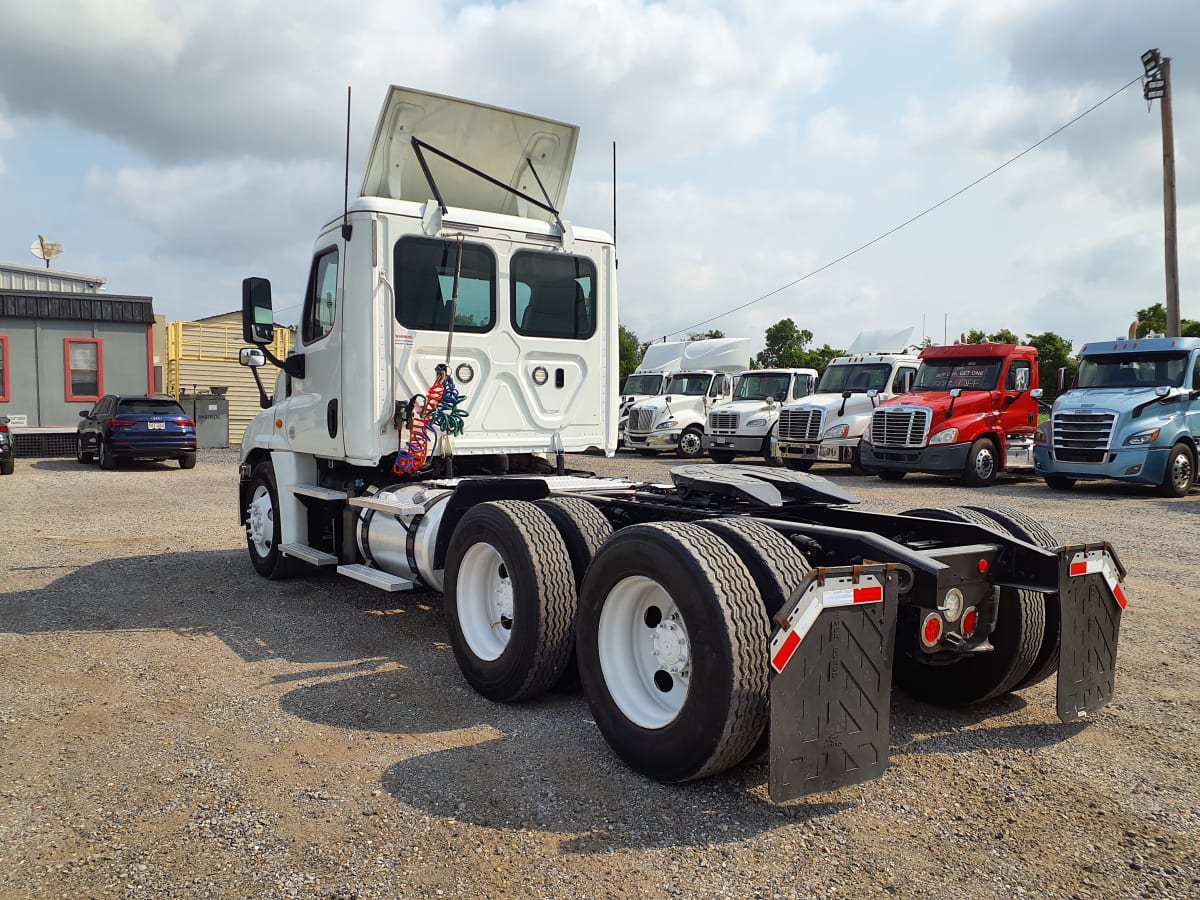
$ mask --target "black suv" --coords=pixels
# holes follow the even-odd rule
[[[14,472],[15,464],[15,452],[13,438],[8,425],[9,421],[8,417],[0,416],[0,475],[9,475]]]

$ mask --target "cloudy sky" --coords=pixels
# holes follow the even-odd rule
[[[27,249],[39,233],[65,244],[54,268],[105,276],[113,293],[151,295],[168,319],[203,317],[238,307],[242,276],[271,277],[283,321],[294,317],[316,229],[342,206],[345,86],[354,87],[350,185],[357,185],[380,102],[391,83],[473,99],[578,124],[583,129],[564,216],[573,223],[612,228],[611,142],[617,141],[621,321],[645,339],[683,330],[797,280],[957,191],[1141,74],[1140,53],[1152,46],[1173,57],[1183,317],[1200,319],[1200,167],[1200,2],[1181,0],[1136,4],[1120,0],[796,0],[784,3],[690,0],[517,0],[507,3],[360,0],[356,3],[60,0],[52,4],[4,4],[0,40],[0,261],[40,266]],[[1076,343],[1125,332],[1134,311],[1164,298],[1160,120],[1136,83],[1075,125],[945,206],[851,258],[748,308],[705,325],[761,341],[766,326],[790,316],[822,342],[845,347],[863,327],[922,327],[937,342],[969,329],[1057,332]]]

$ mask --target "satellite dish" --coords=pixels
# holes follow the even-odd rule
[[[30,246],[32,255],[40,259],[46,260],[47,268],[49,267],[50,260],[62,254],[63,248],[61,242],[49,240],[40,235]]]

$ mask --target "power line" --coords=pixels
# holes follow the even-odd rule
[[[1143,79],[1139,75],[1053,131],[1035,143],[960,189],[873,239],[794,280],[754,299],[690,326],[667,333],[664,338],[688,332],[754,305],[812,277],[855,255],[890,236],[958,197],[1036,149]]]

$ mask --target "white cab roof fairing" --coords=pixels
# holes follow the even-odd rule
[[[542,202],[547,202],[527,160],[531,160],[553,207],[562,211],[578,139],[578,127],[505,109],[391,85],[380,114],[364,174],[360,195],[424,202],[433,195],[411,144],[412,136]],[[549,220],[551,214],[429,151],[423,154],[446,205]]]
[[[846,353],[851,356],[860,355],[873,355],[900,354],[904,352],[909,343],[914,327],[909,327],[898,329],[885,329],[861,332],[854,340]]]

